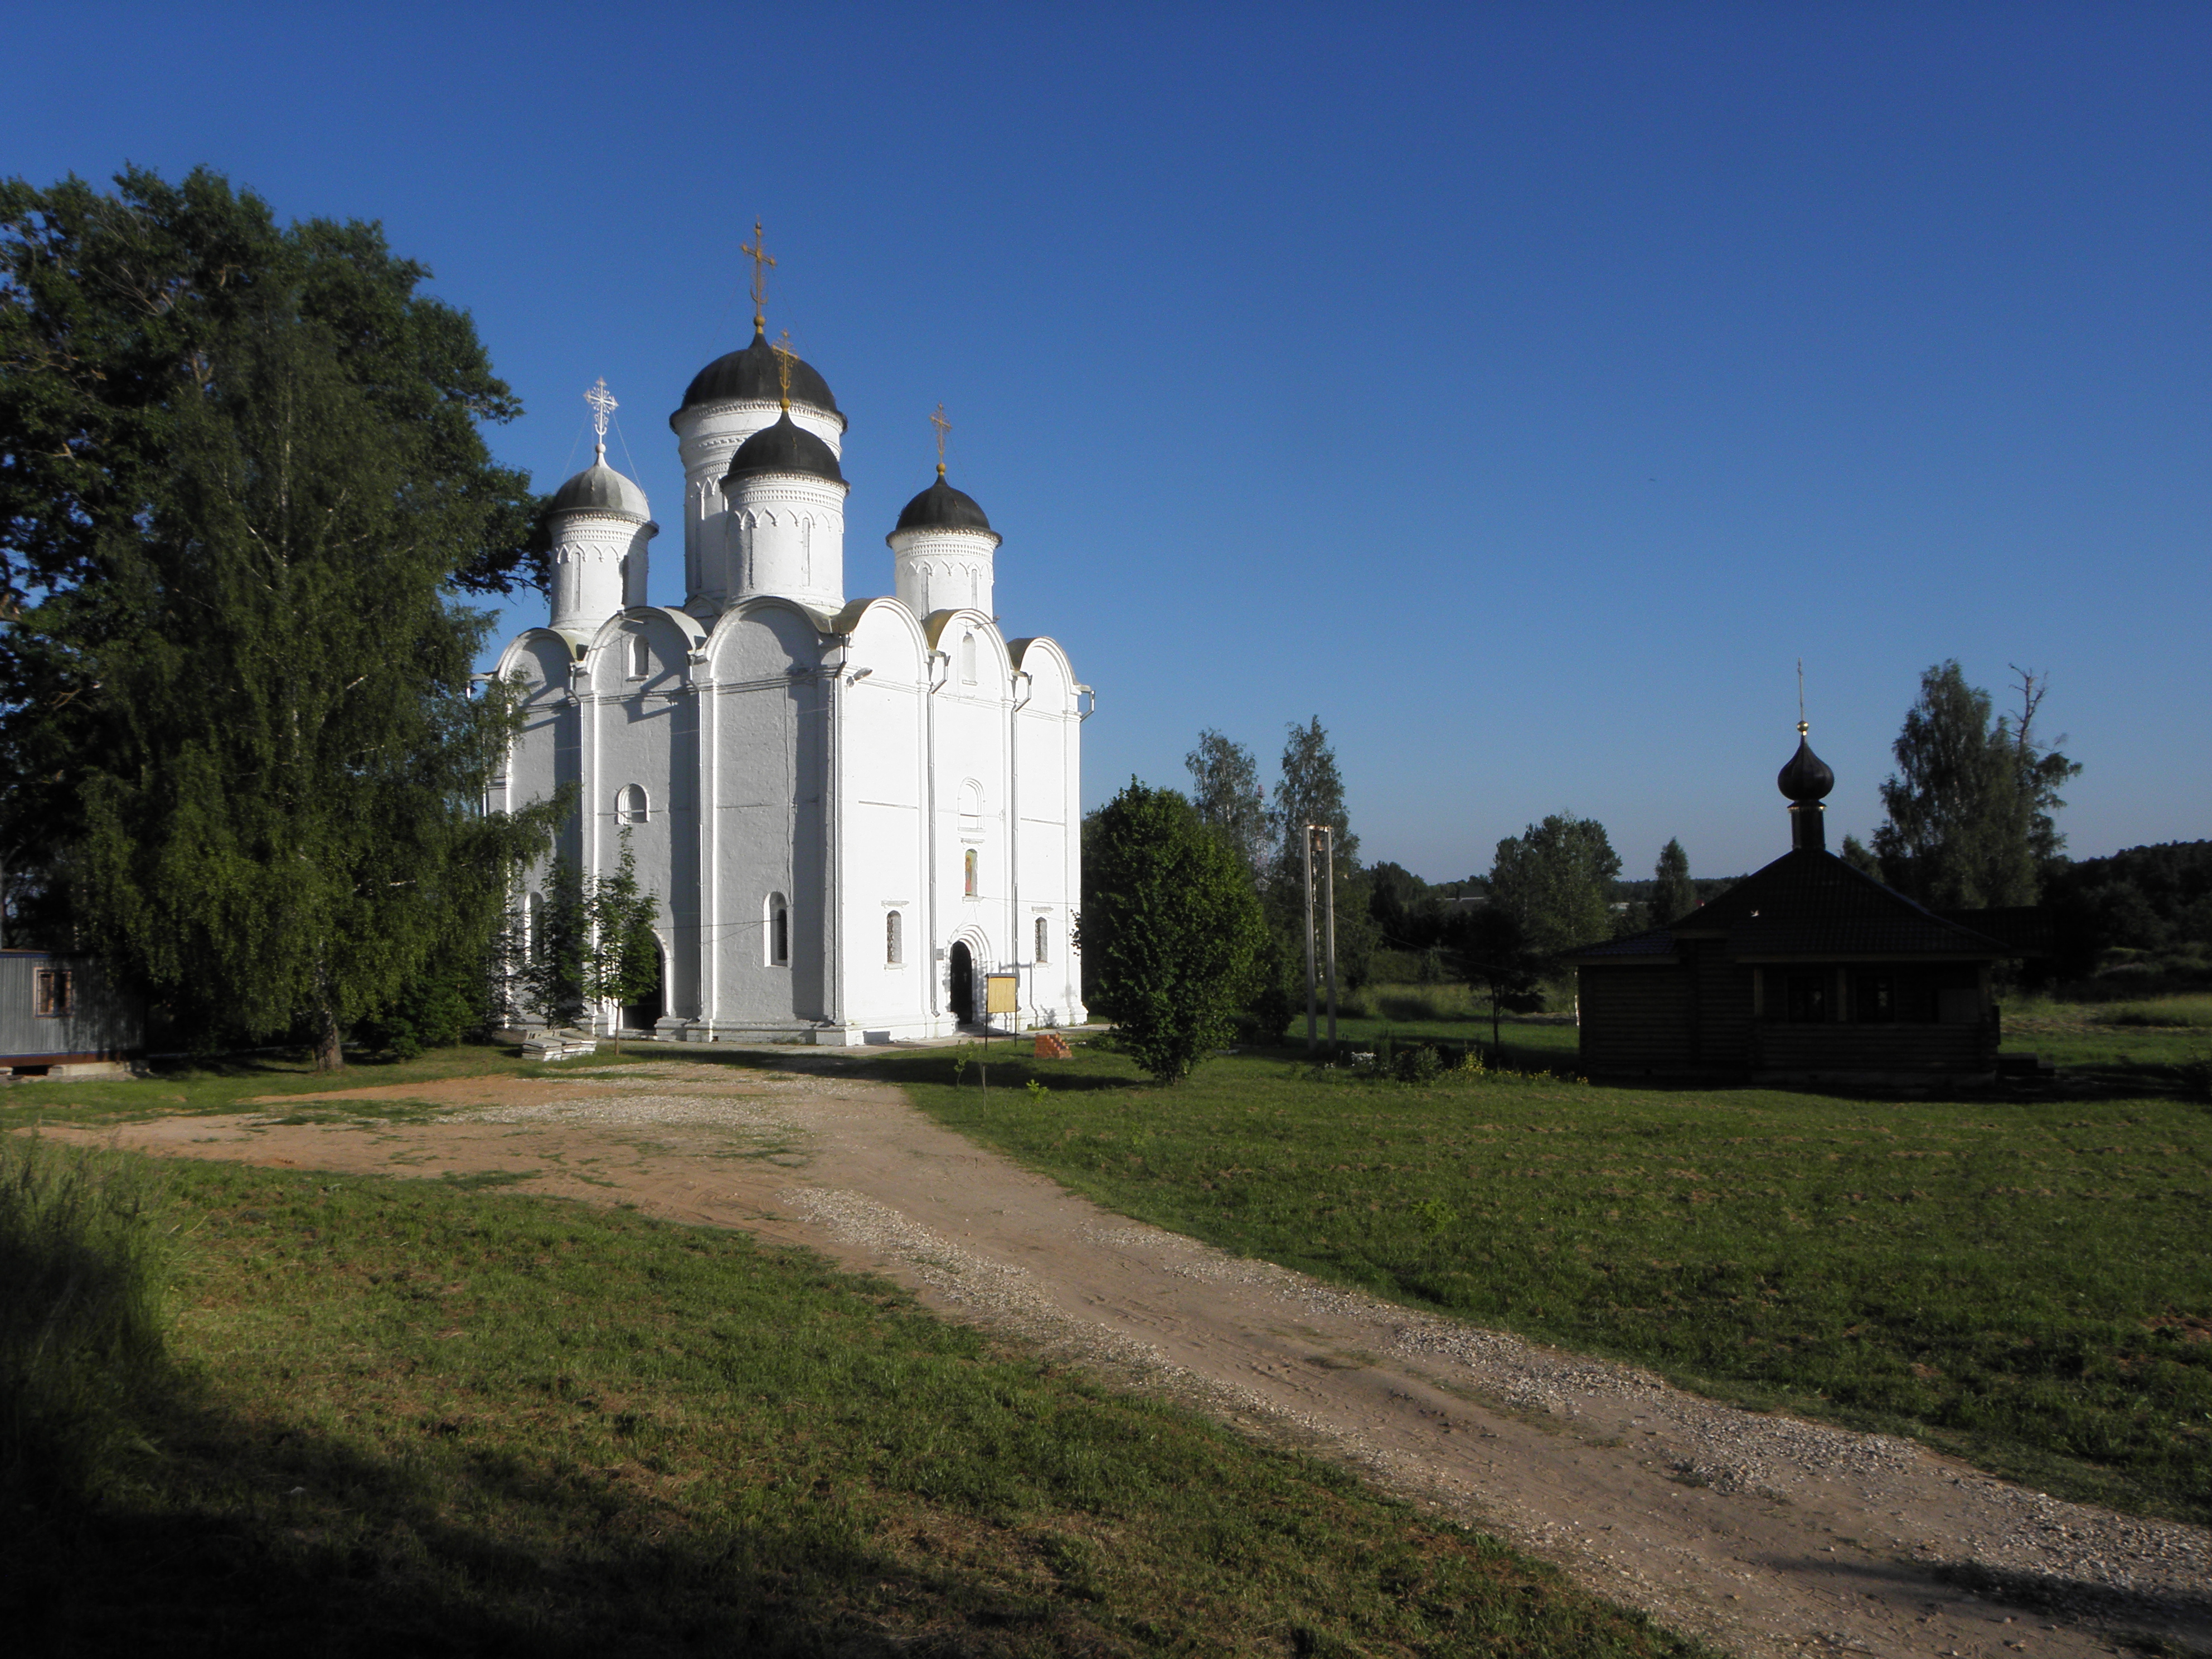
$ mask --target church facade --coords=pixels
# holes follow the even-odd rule
[[[945,1035],[981,1016],[986,974],[1016,975],[1021,1024],[1083,1023],[1074,927],[1080,886],[1080,732],[1090,693],[1051,638],[1005,638],[994,611],[994,567],[1000,541],[978,504],[939,477],[907,505],[889,533],[890,597],[847,598],[842,415],[817,372],[768,342],[758,315],[753,343],[701,370],[671,420],[684,468],[683,605],[646,603],[648,547],[659,531],[639,486],[599,459],[553,497],[550,617],[509,642],[496,671],[519,694],[524,719],[487,805],[511,811],[571,787],[575,804],[554,853],[590,878],[613,872],[626,834],[642,887],[654,895],[662,972],[659,996],[599,1015],[602,1030],[622,1025],[692,1041],[796,1041],[838,1045]],[[524,896],[526,938],[541,897]]]

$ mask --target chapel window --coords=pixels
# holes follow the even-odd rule
[[[886,966],[900,966],[902,962],[902,920],[900,911],[893,910],[887,913],[885,933]]]
[[[788,906],[783,895],[770,894],[764,903],[765,963],[771,966],[788,965],[790,959],[790,918]]]
[[[975,637],[971,632],[963,635],[960,653],[960,671],[963,684],[977,684],[977,651]]]
[[[629,641],[629,678],[642,679],[647,677],[651,671],[651,659],[647,641],[642,634],[632,635]]]
[[[1034,919],[1035,940],[1034,960],[1040,964],[1048,961],[1049,921],[1042,915]]]
[[[1867,973],[1857,975],[1853,988],[1853,1014],[1859,1023],[1894,1023],[1898,1017],[1896,981],[1892,975]]]
[[[618,823],[624,825],[643,823],[649,820],[649,801],[647,793],[641,785],[632,784],[625,787],[619,793],[617,799],[617,816]]]
[[[964,895],[969,897],[976,896],[978,890],[978,853],[971,848],[964,854],[963,865],[964,872]]]
[[[1791,1023],[1826,1023],[1829,1017],[1827,1008],[1827,975],[1819,972],[1789,974],[1785,982],[1785,1018]]]
[[[35,970],[33,988],[34,1014],[41,1018],[66,1018],[73,1012],[73,970],[61,968],[41,968]]]

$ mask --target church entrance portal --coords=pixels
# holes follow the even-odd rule
[[[950,973],[950,1006],[956,1020],[963,1024],[973,1024],[975,1018],[975,976],[972,952],[965,942],[955,941],[949,952]]]
[[[651,988],[635,1001],[622,1006],[620,1020],[623,1029],[652,1032],[665,1012],[665,969],[661,952],[656,947],[654,979]]]

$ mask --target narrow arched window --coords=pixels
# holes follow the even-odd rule
[[[629,678],[635,679],[644,679],[651,672],[651,658],[647,641],[642,634],[632,635],[629,643]]]
[[[887,966],[899,966],[902,961],[902,923],[901,913],[893,909],[886,915],[885,948]]]
[[[958,793],[958,810],[961,820],[960,827],[964,835],[979,836],[982,830],[983,796],[981,784],[971,780],[963,783]]]
[[[789,909],[784,896],[775,892],[764,900],[764,961],[770,966],[788,965],[790,960],[791,929]]]
[[[978,894],[978,853],[971,848],[964,854],[964,895],[972,898]]]
[[[963,635],[960,654],[961,681],[967,685],[977,684],[977,649],[975,637],[971,632]]]
[[[641,785],[632,784],[623,787],[617,797],[617,816],[618,823],[626,825],[644,823],[649,820],[649,801],[647,793]]]
[[[1034,960],[1040,964],[1048,960],[1048,921],[1044,915],[1035,918],[1035,940]]]

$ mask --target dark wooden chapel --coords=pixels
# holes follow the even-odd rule
[[[1567,959],[1579,972],[1580,1062],[1589,1074],[1728,1076],[1754,1080],[1923,1084],[1985,1080],[1996,1070],[2000,1016],[1991,996],[1991,968],[2016,948],[1990,934],[1933,913],[1826,850],[1822,816],[1835,775],[1810,750],[1802,721],[1796,753],[1777,778],[1791,819],[1791,850],[1712,900],[1660,929],[1583,948]]]

